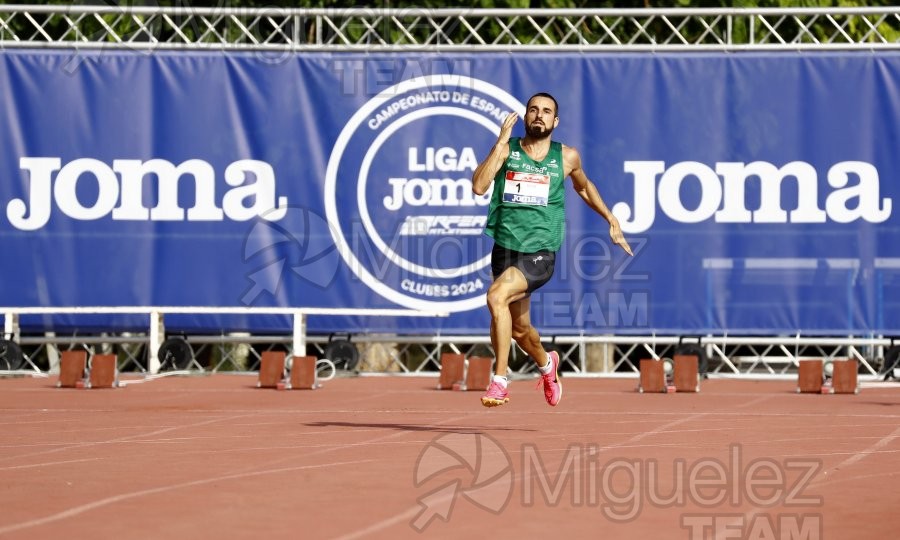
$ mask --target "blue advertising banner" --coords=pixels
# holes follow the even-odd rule
[[[900,220],[894,211],[900,168],[900,57],[897,53],[658,54],[282,55],[164,52],[93,52],[39,51],[1,51],[0,64],[0,306],[254,306],[428,309],[451,312],[448,318],[327,317],[310,319],[310,331],[487,334],[489,322],[484,296],[491,280],[489,258],[492,240],[483,234],[489,197],[472,194],[471,173],[489,151],[508,112],[523,113],[528,96],[544,91],[558,98],[560,122],[552,137],[579,150],[584,170],[620,221],[635,254],[630,258],[610,242],[607,223],[568,189],[566,236],[552,280],[532,297],[532,320],[543,332],[563,334],[894,334],[900,332]],[[205,331],[289,329],[289,317],[181,316],[167,319],[167,327]],[[69,317],[23,318],[23,325],[39,329],[76,324]],[[133,318],[95,317],[92,325],[144,326]]]

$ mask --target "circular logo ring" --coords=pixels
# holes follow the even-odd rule
[[[466,299],[445,301],[425,300],[407,295],[388,286],[375,276],[361,263],[344,237],[337,207],[337,188],[338,170],[343,156],[354,134],[372,113],[397,96],[421,88],[431,86],[448,86],[469,88],[490,96],[521,115],[524,111],[524,105],[506,91],[490,83],[469,77],[458,75],[431,75],[406,80],[381,92],[363,105],[349,120],[337,138],[326,169],[325,188],[325,206],[326,218],[329,223],[332,236],[338,251],[353,273],[358,277],[371,289],[383,297],[398,304],[412,309],[431,310],[466,311],[484,306],[483,295]],[[482,262],[481,261],[469,266],[475,267]]]

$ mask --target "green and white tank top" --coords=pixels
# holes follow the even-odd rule
[[[519,138],[511,138],[509,143],[510,151],[507,160],[495,177],[485,233],[494,238],[498,244],[508,249],[526,253],[541,251],[558,251],[564,238],[565,204],[563,156],[561,143],[552,141],[549,151],[541,162],[533,161],[522,148]]]

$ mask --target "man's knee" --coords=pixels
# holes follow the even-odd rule
[[[511,296],[507,289],[495,283],[487,290],[486,299],[487,303],[492,312],[501,309],[508,308]]]
[[[489,310],[492,314],[496,313],[500,310],[505,308],[507,304],[505,300],[505,295],[504,295],[498,291],[491,291],[489,290],[486,296],[486,299]]]

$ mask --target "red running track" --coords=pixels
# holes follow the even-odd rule
[[[436,391],[437,378],[368,377],[335,379],[318,390],[275,391],[255,388],[255,378],[243,374],[158,379],[117,389],[56,389],[53,379],[0,379],[0,449],[0,538],[116,538],[173,540],[203,538],[607,538],[808,538],[861,539],[896,538],[900,519],[900,385],[875,385],[856,395],[797,395],[790,381],[709,380],[698,394],[638,394],[635,379],[568,379],[560,406],[547,407],[533,380],[514,381],[509,405],[489,410],[480,405],[478,392]]]

